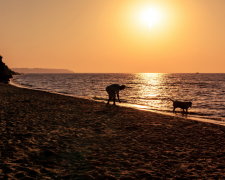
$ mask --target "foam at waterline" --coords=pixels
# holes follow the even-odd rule
[[[129,107],[140,110],[152,112],[161,114],[173,117],[177,117],[189,120],[191,120],[207,123],[214,124],[218,125],[225,126],[225,122],[223,121],[219,121],[211,119],[202,118],[194,117],[184,117],[182,114],[182,113],[177,114],[164,112],[159,111],[150,109],[148,106],[140,105],[131,104],[127,104],[123,103],[125,104],[119,104],[119,106],[128,107]]]

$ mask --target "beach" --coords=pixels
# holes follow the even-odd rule
[[[0,130],[1,136],[0,147],[0,179],[82,179],[86,180],[97,179],[174,179],[225,179],[225,127],[213,124],[206,123],[150,112],[117,106],[109,105],[99,102],[40,91],[15,87],[11,85],[0,84]]]

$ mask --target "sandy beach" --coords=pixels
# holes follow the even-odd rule
[[[149,112],[111,105],[107,106],[103,103],[44,92],[14,87],[10,85],[0,84],[0,130],[1,136],[0,147],[0,179],[81,179],[85,180],[98,179],[124,179],[136,179],[220,179],[225,179],[225,127],[213,124],[205,123]]]

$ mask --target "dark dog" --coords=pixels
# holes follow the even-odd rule
[[[186,113],[188,113],[188,108],[192,107],[192,102],[183,102],[170,99],[173,103],[173,111],[174,113],[176,108],[181,108],[183,111],[184,113],[186,109]]]

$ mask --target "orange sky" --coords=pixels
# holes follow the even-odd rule
[[[10,67],[51,68],[63,68],[72,70],[75,72],[122,72],[126,73],[133,72],[160,72],[164,73],[177,72],[194,72],[225,73],[225,0],[37,0],[0,0],[0,20],[1,24],[0,33],[1,44],[0,49],[0,54],[4,57],[3,61]],[[150,28],[139,23],[139,15],[141,10],[149,6],[154,6],[159,7],[164,16],[164,20],[154,27]]]

